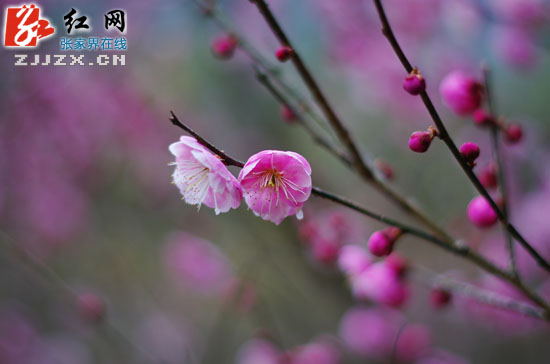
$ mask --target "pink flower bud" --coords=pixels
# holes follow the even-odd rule
[[[422,153],[427,151],[431,143],[433,136],[430,132],[426,131],[417,131],[413,132],[409,140],[409,148],[413,151],[418,153]]]
[[[463,144],[460,148],[460,152],[468,164],[473,166],[475,161],[479,156],[480,154],[480,150],[478,145],[474,143],[470,142],[468,142]]]
[[[453,71],[443,79],[440,85],[440,92],[444,102],[446,103],[449,108],[459,115],[466,115],[472,113],[480,107],[482,101],[483,87],[478,81],[460,71]]]
[[[521,126],[517,124],[509,124],[505,129],[505,133],[506,139],[509,143],[514,144],[520,141],[523,135],[523,131]]]
[[[212,42],[211,47],[213,53],[217,58],[222,59],[228,59],[232,57],[236,48],[237,44],[236,40],[233,36],[229,35],[224,35],[217,38]]]
[[[467,210],[468,217],[471,222],[478,227],[483,228],[489,227],[493,225],[498,219],[497,215],[487,200],[482,196],[476,196],[469,204]]]
[[[404,79],[403,87],[409,94],[414,95],[418,95],[426,90],[426,83],[424,77],[419,73],[417,69],[415,69]]]
[[[77,298],[77,306],[80,316],[86,321],[92,323],[97,323],[104,317],[105,313],[105,306],[103,301],[100,297],[95,294],[91,293],[82,293]]]
[[[473,117],[474,123],[479,126],[485,126],[494,124],[495,122],[494,118],[489,113],[482,109],[478,109],[474,112]]]
[[[368,241],[368,248],[372,254],[379,257],[386,256],[390,254],[393,248],[394,243],[401,233],[401,230],[396,228],[390,228],[383,230],[374,232],[370,237]]]
[[[440,309],[445,307],[451,302],[452,298],[452,293],[447,290],[440,288],[434,288],[430,293],[430,303],[434,309]]]
[[[287,105],[282,105],[280,110],[281,116],[285,122],[289,123],[294,123],[296,120],[296,115],[293,109]]]
[[[275,53],[276,58],[281,62],[283,62],[287,61],[290,57],[293,51],[290,47],[285,46],[281,46],[283,47],[278,48]]]
[[[314,241],[312,245],[312,249],[311,252],[314,259],[319,262],[326,265],[330,265],[334,263],[338,258],[340,250],[340,244],[336,241],[321,238]]]
[[[368,241],[368,248],[373,255],[380,257],[388,255],[392,251],[393,247],[393,242],[381,231],[375,231],[370,237]]]
[[[492,164],[488,165],[482,169],[478,176],[479,179],[482,185],[486,188],[495,188],[498,184],[498,180],[496,167]]]

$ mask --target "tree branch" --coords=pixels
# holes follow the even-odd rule
[[[418,278],[419,282],[435,287],[447,290],[455,294],[471,298],[479,302],[492,306],[511,311],[517,312],[526,316],[544,320],[547,320],[545,311],[541,310],[530,305],[501,295],[494,292],[488,291],[464,282],[460,282],[442,274],[438,274],[422,267],[415,266],[413,272]]]
[[[550,308],[546,305],[545,301],[529,288],[525,286],[512,274],[496,266],[480,255],[472,251],[464,244],[443,239],[385,216],[371,211],[351,201],[339,196],[323,190],[317,187],[313,187],[312,194],[339,204],[354,210],[366,216],[391,226],[400,228],[404,233],[412,235],[434,244],[452,253],[462,257],[470,261],[484,270],[497,276],[509,282],[515,286],[530,299],[537,304],[547,312],[550,312]],[[234,161],[229,165],[233,165],[242,168],[244,163],[232,158],[196,133],[191,128],[179,121],[172,111],[170,120],[177,126],[188,132],[198,140],[203,145],[223,160]]]
[[[351,155],[352,160],[355,167],[363,176],[369,179],[373,178],[374,174],[364,161],[361,154],[347,129],[336,114],[301,58],[298,52],[293,46],[273,15],[264,0],[250,0],[255,4],[274,34],[282,45],[290,48],[293,50],[290,54],[290,58],[315,100],[340,139],[346,146]]]
[[[497,123],[493,123],[490,127],[490,131],[493,148],[494,158],[497,165],[497,176],[499,189],[502,199],[502,211],[507,222],[509,222],[508,209],[508,196],[507,187],[505,176],[505,167],[503,161],[503,157],[500,151],[499,142],[499,127]],[[482,67],[485,91],[489,112],[494,120],[497,121],[497,114],[495,105],[493,100],[491,82],[491,73],[488,66],[485,63]],[[514,251],[513,240],[510,233],[504,228],[504,234],[507,244],[510,262],[510,266],[514,274],[519,278]]]
[[[477,190],[489,203],[497,215],[500,221],[508,232],[520,243],[542,268],[550,272],[550,265],[525,239],[517,230],[513,225],[508,222],[506,217],[503,212],[489,194],[466,161],[462,156],[454,142],[448,133],[427,92],[423,91],[420,95],[422,100],[438,130],[440,139],[444,142],[471,182]],[[381,0],[374,0],[377,11],[382,24],[382,32],[386,37],[408,74],[413,68],[401,48],[392,30],[382,5]]]

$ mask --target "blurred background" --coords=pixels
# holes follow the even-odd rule
[[[59,36],[64,35],[63,17],[73,6],[95,25],[109,9],[126,10],[128,47],[125,66],[14,67],[14,50],[1,49],[0,117],[0,363],[238,363],[242,364],[299,363],[544,363],[550,354],[548,325],[456,297],[446,308],[435,310],[430,303],[431,286],[406,277],[408,298],[397,310],[372,301],[356,300],[335,261],[343,244],[364,246],[370,234],[383,226],[312,196],[305,206],[302,223],[290,216],[279,227],[255,217],[245,206],[218,216],[209,208],[186,205],[171,180],[169,145],[183,134],[168,121],[170,111],[216,145],[241,161],[264,149],[292,150],[301,154],[312,164],[314,185],[347,196],[380,213],[416,223],[311,140],[301,127],[283,118],[280,105],[256,79],[250,59],[238,48],[229,60],[214,56],[211,44],[228,35],[191,0],[141,2],[118,0],[88,2],[36,1],[59,32],[28,54],[60,54]],[[474,125],[470,117],[456,117],[441,101],[438,84],[448,72],[459,68],[479,78],[482,61],[492,69],[494,102],[500,116],[523,127],[522,142],[504,145],[512,222],[546,258],[550,258],[550,129],[549,116],[550,55],[549,1],[542,0],[389,0],[383,1],[396,34],[409,58],[425,75],[428,90],[457,144],[472,140],[482,147],[477,169],[491,163],[489,132]],[[393,174],[388,183],[420,206],[433,219],[499,265],[506,267],[505,243],[500,226],[481,231],[468,222],[465,208],[476,192],[441,142],[434,142],[427,154],[412,153],[406,145],[411,132],[428,128],[431,121],[419,98],[408,95],[402,88],[405,73],[381,32],[372,1],[279,0],[268,3],[366,156],[392,167]],[[395,251],[412,266],[449,274],[504,295],[524,300],[518,292],[457,257],[412,237],[400,238]],[[217,1],[223,16],[274,66],[281,77],[309,102],[310,96],[290,63],[279,63],[273,54],[279,45],[253,4],[246,0]],[[518,263],[525,280],[550,300],[550,281],[518,247]],[[312,231],[324,241],[312,244]]]

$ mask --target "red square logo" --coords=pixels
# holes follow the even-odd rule
[[[40,8],[34,4],[29,5],[23,5],[20,7],[10,7],[6,9],[5,22],[5,32],[4,45],[7,47],[33,47],[37,46],[39,40],[54,34],[55,30],[50,24],[48,20],[40,18]]]

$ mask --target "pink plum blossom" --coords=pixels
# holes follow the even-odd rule
[[[440,87],[440,92],[443,100],[447,106],[457,114],[463,116],[473,113],[481,104],[483,87],[477,80],[461,71],[453,71],[446,76],[441,82]]]
[[[238,208],[242,198],[242,192],[238,181],[221,161],[205,147],[198,143],[196,139],[186,136],[182,136],[179,142],[174,143],[169,146],[169,150],[176,158],[174,165],[176,166],[173,176],[173,182],[179,188],[185,202],[192,205],[197,205],[200,207],[203,203],[207,206],[215,209],[216,214]]]
[[[504,27],[496,33],[494,42],[496,50],[501,57],[511,66],[521,70],[525,70],[533,67],[536,63],[538,55],[538,51],[535,38],[525,30],[519,27]]]
[[[372,261],[371,255],[363,248],[357,245],[345,245],[341,250],[338,259],[338,266],[341,271],[346,274],[351,276],[359,274],[368,268]]]
[[[341,319],[339,333],[345,345],[354,353],[362,357],[384,361],[390,359],[395,356],[398,362],[412,362],[430,353],[432,343],[431,334],[428,328],[420,324],[409,324],[399,312],[385,308],[366,308],[356,307],[347,311]]]
[[[354,353],[361,356],[376,359],[382,359],[389,358],[392,352],[399,329],[402,324],[403,319],[399,313],[385,308],[358,308],[351,309],[345,313],[340,322],[339,334],[346,346]]]
[[[255,214],[265,220],[271,221],[278,225],[288,216],[296,215],[298,219],[303,218],[302,207],[309,197],[312,189],[311,167],[305,158],[294,152],[286,152],[274,150],[265,150],[250,157],[239,174],[239,178],[247,205]]]
[[[378,262],[371,265],[361,273],[351,277],[351,286],[353,294],[356,298],[368,300],[378,303],[388,305],[394,307],[400,307],[407,301],[410,295],[408,287],[403,280],[392,267],[384,262]]]

